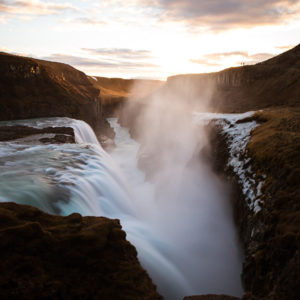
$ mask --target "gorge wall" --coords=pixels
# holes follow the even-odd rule
[[[251,169],[255,185],[259,186],[260,198],[260,211],[254,211],[250,209],[242,192],[242,187],[238,183],[237,176],[228,165],[228,153],[229,149],[228,136],[218,128],[213,125],[209,135],[211,143],[210,154],[214,169],[224,176],[234,186],[233,203],[236,222],[245,251],[245,258],[243,270],[243,280],[245,292],[243,299],[248,300],[260,299],[267,300],[298,299],[300,292],[297,284],[300,273],[299,251],[300,239],[299,223],[300,219],[299,206],[299,164],[300,126],[299,122],[300,92],[300,44],[293,49],[260,64],[228,69],[217,73],[189,75],[181,75],[170,77],[165,85],[144,101],[135,103],[120,113],[120,122],[125,126],[129,127],[133,137],[139,140],[139,125],[138,117],[153,98],[160,96],[162,99],[171,92],[189,105],[191,110],[222,112],[242,112],[256,110],[264,110],[256,113],[254,117],[245,121],[255,121],[259,126],[252,131],[244,156],[246,171]],[[142,156],[141,161],[142,166],[152,165],[153,156],[148,160]]]
[[[7,54],[2,52],[0,54],[0,101],[1,105],[0,116],[0,120],[8,120],[32,118],[45,117],[68,117],[81,119],[87,122],[97,131],[101,126],[102,117],[101,106],[100,91],[91,84],[88,78],[85,74],[66,64],[51,62]]]
[[[270,107],[279,106],[294,106],[299,105],[300,97],[300,44],[298,46],[280,55],[259,64],[226,69],[215,73],[201,74],[179,75],[168,78],[166,88],[176,89],[183,98],[198,102],[201,109],[201,103],[207,105],[210,110],[220,112],[242,112],[252,110],[257,110]]]
[[[275,109],[257,113],[252,118],[260,124],[252,131],[251,138],[243,155],[250,175],[254,179],[254,186],[259,186],[259,209],[255,210],[250,209],[242,191],[242,187],[238,182],[238,176],[228,164],[229,155],[228,150],[228,135],[219,127],[211,124],[210,139],[213,152],[209,152],[213,163],[214,169],[225,176],[235,188],[232,196],[235,213],[235,219],[245,251],[245,257],[242,276],[245,292],[243,299],[274,299],[278,300],[289,299],[297,299],[300,291],[297,283],[300,273],[299,248],[300,232],[298,224],[300,219],[299,208],[299,167],[300,159],[299,152],[300,138],[299,131],[300,121],[299,108]]]

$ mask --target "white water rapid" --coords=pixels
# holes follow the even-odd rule
[[[221,183],[204,164],[195,169],[185,169],[184,165],[179,165],[180,171],[177,176],[163,181],[163,187],[145,180],[145,175],[138,167],[137,155],[140,147],[138,143],[131,139],[127,129],[122,128],[115,119],[108,119],[116,134],[115,140],[116,146],[110,156],[100,146],[93,131],[85,122],[66,118],[51,118],[21,121],[2,122],[0,126],[21,124],[40,128],[51,126],[68,126],[74,128],[76,144],[50,145],[36,144],[27,139],[0,143],[0,200],[32,205],[52,214],[67,215],[75,211],[85,215],[105,216],[111,218],[118,218],[127,234],[127,238],[136,246],[141,263],[147,270],[163,296],[167,299],[178,300],[187,295],[198,294],[218,293],[240,296],[242,292],[240,280],[241,264],[241,255],[236,238],[229,205],[224,194]]]

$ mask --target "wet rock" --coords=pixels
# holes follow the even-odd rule
[[[26,137],[33,135],[44,134],[57,134],[52,138],[42,138],[38,140],[43,143],[75,143],[74,132],[72,128],[68,127],[48,127],[40,129],[27,126],[18,125],[16,126],[4,126],[0,127],[0,141],[7,141],[14,140]]]
[[[49,215],[33,207],[11,203],[0,203],[0,253],[1,257],[0,264],[0,299],[7,299],[155,299],[162,299],[148,275],[138,262],[136,249],[125,239],[126,235],[122,229],[118,220],[112,220],[101,217],[83,217],[78,214],[73,214],[66,217]]]
[[[104,135],[101,135],[97,137],[97,138],[101,145],[103,149],[109,152],[110,151],[114,149],[116,145],[115,144],[114,140]]]
[[[43,138],[39,139],[39,141],[45,144],[56,144],[71,143],[75,143],[75,139],[74,136],[63,134],[58,134],[53,137],[55,138]]]

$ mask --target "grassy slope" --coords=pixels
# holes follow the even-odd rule
[[[269,109],[255,114],[254,118],[262,124],[252,132],[251,140],[247,146],[248,154],[252,159],[253,168],[259,179],[264,173],[266,177],[262,187],[262,198],[263,208],[253,219],[255,223],[254,227],[259,228],[251,239],[257,246],[248,253],[244,270],[244,277],[247,290],[251,292],[260,299],[297,299],[298,288],[297,281],[300,275],[300,259],[299,254],[300,232],[300,204],[299,200],[300,188],[300,106],[291,108],[283,108]]]
[[[0,55],[0,88],[1,92],[0,97],[1,108],[0,113],[0,120],[19,119],[39,117],[66,116],[84,120],[94,127],[99,120],[99,113],[96,105],[100,103],[99,90],[92,85],[85,74],[66,64],[51,62],[13,55],[1,52]]]

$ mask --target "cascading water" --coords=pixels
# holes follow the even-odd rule
[[[209,168],[202,165],[197,172],[181,165],[178,157],[177,175],[167,184],[166,178],[162,177],[164,185],[160,186],[156,183],[146,182],[144,173],[137,167],[137,156],[139,144],[130,138],[128,131],[120,126],[114,118],[109,120],[116,133],[116,147],[112,154],[112,158],[101,148],[92,130],[85,122],[66,118],[51,118],[15,122],[7,122],[2,125],[13,125],[18,124],[41,128],[51,126],[68,126],[73,127],[77,144],[49,145],[38,145],[22,140],[0,143],[0,201],[12,201],[37,207],[49,213],[65,215],[76,212],[86,215],[103,216],[120,219],[128,239],[136,246],[140,260],[166,299],[181,299],[184,295],[211,293],[225,293],[239,296],[241,292],[239,273],[241,268],[239,252],[229,210],[217,186],[222,184],[210,174]]]

